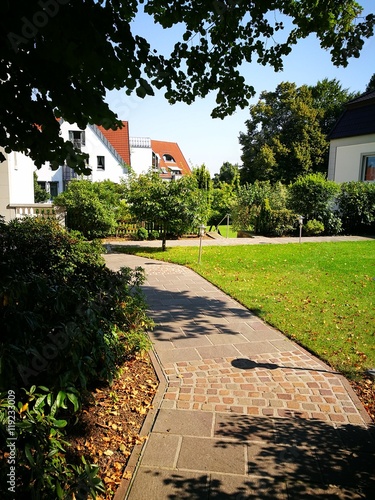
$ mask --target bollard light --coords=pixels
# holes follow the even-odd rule
[[[302,231],[304,217],[302,215],[298,215],[299,229],[299,243],[301,243]]]

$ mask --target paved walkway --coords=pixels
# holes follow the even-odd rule
[[[131,482],[125,479],[116,496],[116,500],[182,500],[306,499],[352,499],[375,498],[375,441],[370,420],[345,379],[192,271],[180,266],[127,255],[107,254],[106,261],[110,268],[143,266],[146,271],[147,280],[144,286],[150,313],[157,325],[151,334],[155,355],[161,367],[162,394],[156,399],[154,413],[150,415],[148,424],[149,436],[136,465],[134,459],[128,469],[134,472]]]

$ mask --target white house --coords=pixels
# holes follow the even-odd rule
[[[375,91],[370,91],[347,103],[345,110],[335,125],[329,136],[330,142],[330,147],[328,173],[328,179],[340,183],[354,181],[375,181]]]
[[[177,143],[164,141],[152,140],[147,137],[130,137],[130,146],[131,166],[133,171],[138,175],[147,172],[150,168],[159,171],[161,178],[165,180],[175,179],[192,172],[186,160]]]
[[[129,131],[128,122],[123,122],[123,128],[115,130],[105,130],[102,126],[88,125],[85,130],[81,130],[76,124],[71,124],[61,120],[60,125],[61,131],[61,135],[64,140],[70,140],[75,146],[83,152],[88,154],[89,158],[87,164],[91,169],[91,175],[84,177],[94,182],[98,181],[109,180],[118,183],[128,174],[128,167],[130,163]],[[64,165],[60,166],[56,171],[52,170],[49,164],[44,164],[41,169],[36,170],[38,182],[46,191],[51,193],[51,198],[65,190],[67,185],[70,180],[80,177],[70,168]]]
[[[77,124],[72,124],[60,119],[61,138],[72,142],[76,148],[89,155],[87,164],[91,169],[91,175],[84,177],[94,182],[108,180],[118,183],[129,174],[129,165],[138,174],[147,172],[152,167],[158,170],[163,179],[170,180],[190,173],[190,169],[178,145],[171,142],[154,141],[146,137],[129,139],[129,129],[128,122],[124,121],[121,129],[113,130],[105,130],[102,126],[89,125],[82,131]],[[1,150],[7,160],[0,164],[0,214],[9,220],[17,216],[32,215],[42,208],[34,205],[34,185],[33,174],[36,173],[39,185],[49,193],[51,199],[66,189],[67,184],[73,179],[82,178],[69,167],[62,165],[56,170],[52,170],[49,163],[44,164],[40,169],[36,169],[31,159],[22,153],[14,152],[7,154]]]

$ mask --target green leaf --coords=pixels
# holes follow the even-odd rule
[[[53,424],[55,427],[62,428],[66,426],[67,425],[67,421],[65,420],[54,420]]]
[[[67,396],[69,400],[73,404],[74,408],[74,412],[77,412],[79,409],[79,405],[80,407],[79,401],[76,395],[72,393],[67,393]]]
[[[31,445],[27,444],[25,446],[25,454],[27,459],[32,466],[36,465],[35,464],[30,448],[30,446]]]
[[[57,498],[59,499],[63,499],[64,497],[64,493],[63,489],[62,489],[60,484],[58,480],[56,483],[56,490]]]

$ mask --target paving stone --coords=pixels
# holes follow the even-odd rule
[[[253,442],[248,444],[248,474],[259,476],[278,478],[292,477],[297,480],[322,482],[322,478],[318,463],[312,451],[307,448],[269,443],[259,443]]]
[[[192,360],[197,360],[201,358],[197,351],[193,348],[184,348],[182,349],[178,349],[162,351],[159,353],[159,357],[162,363],[167,363],[179,361]]]
[[[255,354],[266,353],[273,353],[278,351],[278,348],[276,347],[268,341],[261,342],[257,341],[258,342],[249,342],[245,344],[237,344],[236,347],[241,354],[245,355],[250,357]]]
[[[175,348],[187,348],[205,346],[211,346],[213,342],[211,340],[211,335],[208,337],[204,335],[202,335],[198,337],[187,337],[175,340],[172,341]]]
[[[231,475],[211,474],[209,480],[209,500],[259,500],[287,500],[286,483],[282,481],[276,481],[271,478],[261,478],[245,476]]]
[[[192,437],[183,437],[180,452],[177,463],[177,468],[182,469],[188,469],[198,471],[206,471],[237,474],[246,474],[245,453],[245,449],[244,445],[227,441],[223,441],[212,439]]]
[[[142,459],[142,466],[168,467],[170,468],[174,467],[177,457],[177,452],[179,448],[180,438],[178,435],[159,434],[155,432],[150,435],[150,436],[147,442],[145,450]]]
[[[236,332],[229,332],[231,333],[226,333],[210,334],[208,338],[209,338],[210,342],[215,345],[230,344],[236,344],[243,343],[244,341],[244,337],[240,334]]]
[[[209,478],[207,474],[201,474],[189,471],[181,471],[167,470],[145,467],[140,467],[137,473],[129,495],[127,500],[165,500],[169,499],[188,500],[209,500]]]
[[[233,357],[238,355],[238,352],[234,346],[230,345],[217,345],[219,346],[203,347],[198,347],[197,350],[203,360],[207,359],[220,358]]]
[[[288,500],[299,500],[303,499],[320,500],[334,499],[341,500],[362,500],[369,497],[365,496],[355,488],[348,488],[330,484],[326,485],[321,483],[309,483],[292,480],[293,481],[287,481],[287,490]]]
[[[275,430],[273,420],[269,419],[260,418],[241,415],[220,414],[215,415],[214,437],[218,438],[219,437],[243,441],[265,441],[269,442],[275,441]]]
[[[213,414],[193,411],[171,410],[160,410],[157,417],[153,430],[153,432],[192,436],[211,436],[213,421]]]

